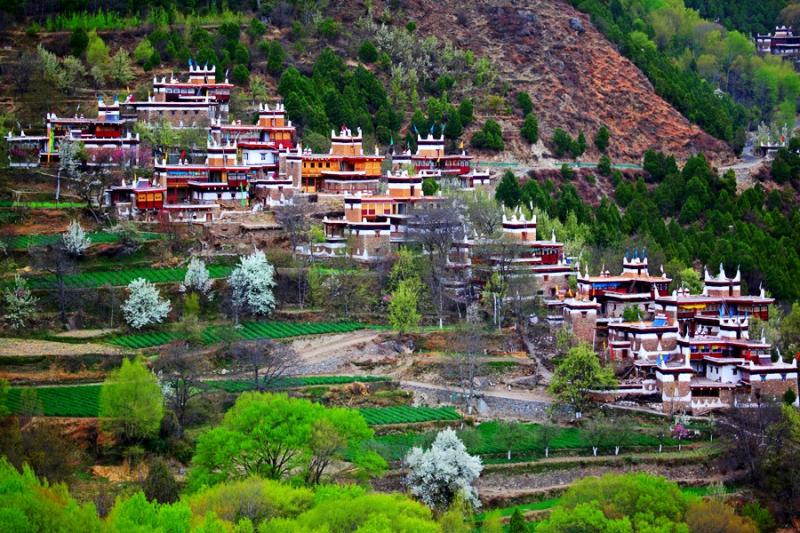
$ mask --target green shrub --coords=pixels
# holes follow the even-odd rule
[[[378,58],[378,51],[374,44],[369,40],[365,40],[359,49],[358,54],[359,58],[365,63],[374,63]]]
[[[526,115],[520,131],[522,137],[530,143],[535,144],[538,140],[538,121],[536,116],[531,112]]]
[[[533,112],[533,103],[530,96],[527,92],[522,91],[517,93],[516,98],[517,104],[522,112],[522,116],[526,116]]]
[[[500,125],[495,121],[489,118],[482,129],[474,134],[471,141],[472,146],[476,148],[496,151],[500,151],[504,150],[504,142],[502,136],[502,131]]]
[[[72,33],[70,37],[70,42],[69,42],[72,55],[76,57],[81,57],[86,50],[89,43],[89,38],[85,28],[76,28]]]
[[[233,68],[231,77],[233,82],[239,85],[246,85],[249,79],[250,73],[249,69],[245,65],[239,64]]]

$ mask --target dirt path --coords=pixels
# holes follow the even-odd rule
[[[298,353],[302,364],[296,373],[301,374],[316,374],[330,372],[334,372],[341,367],[348,365],[378,339],[382,334],[381,332],[367,329],[341,334],[298,339],[290,343],[291,347]]]
[[[488,389],[482,389],[477,392],[484,396],[513,400],[526,401],[532,401],[548,403],[552,403],[552,398],[542,391],[534,390],[509,390],[495,387]],[[432,384],[424,382],[410,381],[404,380],[400,382],[402,388],[415,388],[432,389],[456,393],[460,393],[463,390],[459,387]]]
[[[110,355],[114,355],[124,353],[120,348],[106,344],[94,343],[67,343],[30,339],[8,338],[2,338],[0,341],[0,357],[7,356],[38,356],[42,355],[63,356],[71,356],[91,354]]]

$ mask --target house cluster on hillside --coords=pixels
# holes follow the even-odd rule
[[[775,301],[762,290],[758,296],[741,294],[741,275],[728,276],[721,264],[718,275],[714,276],[705,270],[702,294],[691,294],[684,288],[675,289],[670,295],[666,291],[671,280],[661,271],[656,277],[649,273],[646,251],[624,256],[622,273],[613,275],[605,271],[596,276],[578,275],[578,294],[563,301],[564,319],[578,337],[606,353],[611,360],[631,367],[631,377],[617,393],[622,397],[659,395],[664,411],[700,413],[731,407],[737,403],[753,403],[770,398],[779,398],[789,389],[798,392],[798,361],[773,360],[772,347],[764,338],[750,338],[750,321],[754,316],[763,321],[769,318],[769,305]],[[625,322],[623,315],[625,307],[637,306],[641,319]]]
[[[296,142],[297,133],[282,104],[259,104],[255,125],[228,121],[232,85],[227,81],[217,82],[215,68],[191,64],[183,80],[171,75],[153,79],[152,94],[140,101],[128,96],[122,103],[117,97],[110,104],[98,97],[98,117],[59,117],[51,113],[46,116],[46,131],[43,135],[7,134],[11,167],[31,167],[56,163],[61,143],[68,141],[80,143],[89,165],[116,167],[141,167],[151,156],[143,153],[140,135],[133,130],[137,123],[151,124],[167,120],[174,129],[200,129],[207,132],[207,144],[190,152],[167,149],[166,153],[157,153],[152,164],[147,162],[148,178],[123,179],[106,191],[105,201],[122,218],[151,219],[165,215],[172,221],[203,222],[216,220],[224,209],[251,209],[256,205],[266,208],[291,203],[296,194],[362,194],[380,198],[383,190],[395,188],[382,173],[385,157],[377,152],[365,153],[362,132],[345,127],[331,133],[330,153],[315,153]],[[395,169],[413,169],[423,179],[431,176],[445,186],[471,188],[489,184],[489,174],[471,169],[471,157],[462,151],[455,155],[445,154],[444,137],[417,138],[417,152],[393,155],[390,161]],[[410,195],[421,193],[420,184]]]

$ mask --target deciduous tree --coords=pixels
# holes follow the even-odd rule
[[[140,329],[148,325],[160,323],[166,318],[171,308],[170,301],[162,298],[156,286],[143,278],[139,278],[130,282],[128,289],[130,294],[127,300],[123,303],[122,308],[124,317],[129,326],[134,329]]]
[[[144,440],[157,434],[163,414],[163,397],[157,378],[145,365],[141,357],[133,360],[123,359],[121,367],[111,372],[103,383],[100,394],[99,415],[103,421],[103,428],[113,433],[126,442],[135,442]]]
[[[616,382],[612,371],[601,366],[598,356],[585,343],[570,349],[556,368],[549,388],[550,392],[554,394],[560,402],[573,406],[577,412],[581,411],[586,402],[586,392],[591,389],[613,387]]]

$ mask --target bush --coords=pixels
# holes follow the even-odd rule
[[[147,64],[150,59],[153,55],[154,49],[149,39],[145,38],[140,42],[134,50],[133,54],[135,60],[138,64],[143,65]]]
[[[439,185],[434,178],[429,177],[424,180],[422,184],[422,191],[425,196],[432,196],[436,194],[440,189]]]
[[[458,110],[462,126],[467,126],[473,122],[474,118],[474,107],[472,101],[469,99],[465,99],[460,102]]]
[[[482,129],[474,134],[471,141],[472,146],[476,148],[496,151],[500,151],[504,150],[504,143],[500,126],[496,121],[490,119],[487,120]]]
[[[285,52],[279,41],[270,41],[262,43],[261,46],[267,57],[266,70],[275,77],[283,72],[286,56]]]
[[[361,60],[365,63],[374,63],[378,58],[378,51],[374,44],[369,40],[365,40],[358,51],[358,55]]]
[[[516,99],[517,104],[521,110],[523,116],[527,116],[533,112],[533,104],[530,95],[526,92],[517,92]]]
[[[250,37],[255,40],[262,36],[266,31],[266,27],[259,19],[254,17],[250,22],[247,32]]]
[[[560,172],[562,179],[566,181],[570,181],[574,179],[575,173],[568,164],[564,163],[561,167]]]
[[[159,503],[172,503],[178,500],[179,494],[179,488],[174,476],[165,461],[157,458],[150,466],[148,474],[143,484],[143,491],[148,501],[156,501]]]

